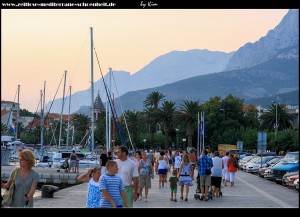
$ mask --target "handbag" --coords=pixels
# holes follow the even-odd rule
[[[12,197],[14,193],[15,187],[15,183],[16,175],[19,169],[20,168],[16,168],[14,172],[14,174],[12,182],[8,190],[6,190],[3,196],[2,205],[2,206],[7,207],[9,207],[11,205],[12,201]]]

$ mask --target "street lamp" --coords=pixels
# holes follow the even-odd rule
[[[115,140],[112,140],[112,146],[114,149],[115,141]]]
[[[182,139],[183,143],[183,150],[184,150],[186,139],[187,138],[184,138]]]
[[[175,128],[176,132],[176,138],[177,140],[176,147],[178,150],[178,135],[179,129],[177,128]]]
[[[277,111],[277,105],[278,105],[276,101],[272,101],[272,103],[276,103],[276,114],[275,127],[274,125],[275,131],[275,140],[276,142],[277,134],[278,124]]]
[[[144,151],[145,151],[146,139],[142,140],[144,141]]]
[[[223,112],[223,118],[225,121],[225,109],[222,108],[219,110]]]

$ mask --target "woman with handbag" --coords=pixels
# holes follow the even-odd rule
[[[36,190],[39,179],[39,174],[31,168],[35,165],[35,158],[33,152],[27,149],[21,151],[18,156],[20,164],[20,168],[14,168],[6,184],[1,183],[1,188],[5,188],[8,189],[13,183],[14,187],[14,192],[12,196],[12,201],[9,207],[24,207],[28,203],[27,207],[33,207],[33,196]],[[15,174],[15,180],[13,179]]]

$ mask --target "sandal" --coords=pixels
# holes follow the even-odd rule
[[[188,201],[187,197],[186,199],[185,197],[185,201]]]
[[[174,199],[174,202],[177,202],[177,199]]]
[[[180,199],[183,200],[183,196],[181,196]]]

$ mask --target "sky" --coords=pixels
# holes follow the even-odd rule
[[[277,26],[288,11],[287,9],[181,9],[161,9],[157,10],[127,9],[22,9],[16,10],[5,9],[1,11],[1,100],[17,102],[17,89],[20,84],[19,102],[22,109],[26,109],[32,112],[36,112],[40,99],[40,90],[44,90],[44,81],[46,81],[46,103],[54,98],[57,90],[57,98],[63,98],[63,82],[58,90],[59,84],[64,75],[64,71],[67,71],[66,89],[65,96],[72,85],[72,93],[90,88],[91,74],[90,27],[93,27],[93,35],[94,47],[97,52],[102,72],[106,74],[109,69],[127,71],[134,74],[159,56],[175,50],[184,51],[195,49],[207,49],[211,51],[217,51],[230,52],[235,51],[248,42],[255,42]],[[101,78],[100,70],[94,53],[94,82]]]

